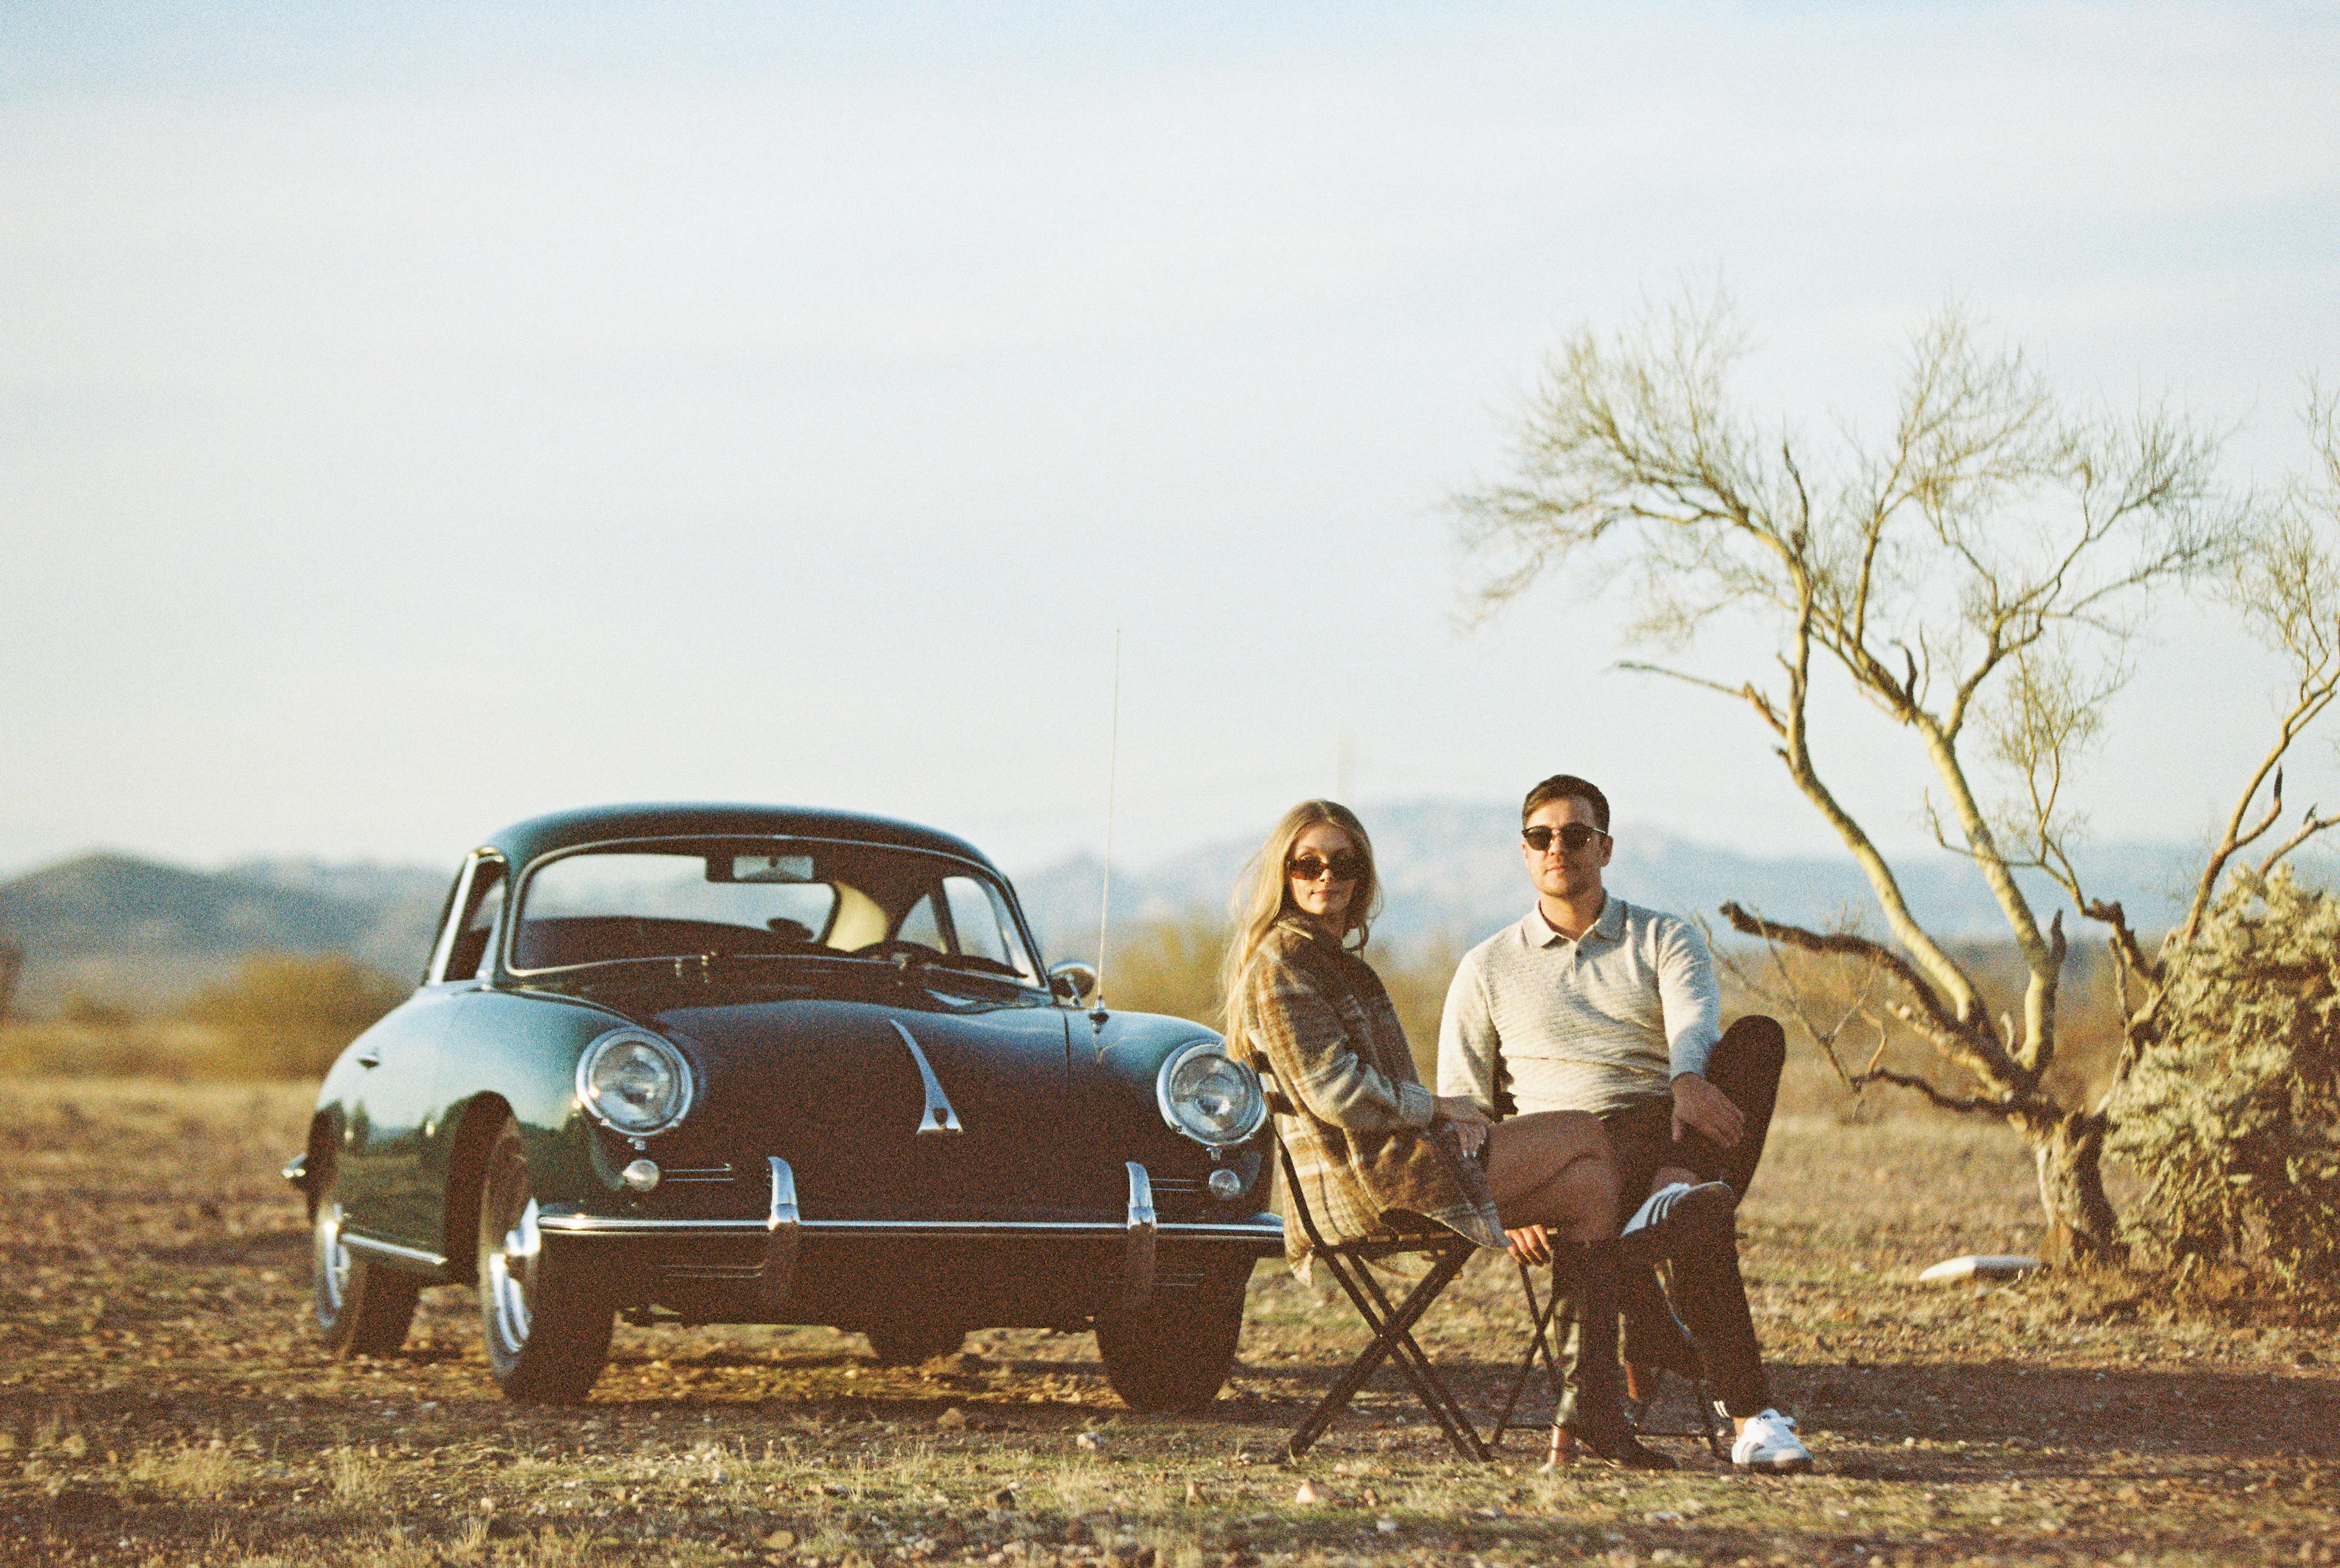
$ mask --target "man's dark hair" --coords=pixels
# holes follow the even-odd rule
[[[1545,779],[1529,790],[1522,809],[1522,824],[1540,808],[1555,800],[1572,798],[1585,800],[1591,807],[1594,819],[1594,827],[1606,835],[1610,825],[1610,808],[1605,795],[1588,780],[1573,775],[1561,774]]]

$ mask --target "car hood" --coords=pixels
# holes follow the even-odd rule
[[[1054,1007],[983,1006],[908,987],[888,997],[666,997],[642,1019],[685,1047],[701,1081],[689,1144],[746,1175],[761,1172],[769,1155],[788,1160],[808,1213],[872,1204],[938,1210],[957,1204],[1014,1202],[1041,1191],[1042,1159],[1069,1114],[1068,1058],[1065,1015]]]

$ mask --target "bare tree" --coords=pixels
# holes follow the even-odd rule
[[[2124,416],[2071,407],[2018,351],[1986,348],[1961,311],[1946,308],[1913,334],[1893,426],[1879,441],[1842,427],[1824,446],[1757,426],[1727,387],[1746,345],[1720,292],[1651,311],[1612,341],[1581,331],[1562,348],[1519,421],[1513,478],[1456,498],[1463,545],[1481,569],[1473,605],[1490,613],[1563,565],[1629,581],[1639,610],[1630,637],[1680,657],[1720,617],[1751,621],[1778,633],[1775,661],[1720,677],[1670,663],[1628,663],[1740,701],[1769,732],[1790,778],[1862,869],[1889,938],[1791,925],[1730,903],[1720,911],[1736,930],[1797,949],[1852,959],[1875,971],[1875,1009],[1930,1046],[1961,1088],[1884,1065],[1881,1050],[1846,1081],[1898,1085],[1947,1109],[2004,1117],[2034,1149],[2041,1203],[2057,1240],[2076,1258],[2117,1255],[2117,1224],[2099,1175],[2110,1094],[2084,1103],[2052,1077],[2067,945],[2062,908],[2044,920],[2017,873],[2044,870],[2082,914],[2108,928],[2132,1042],[2152,1028],[2160,991],[2229,861],[2283,819],[2280,765],[2289,748],[2331,702],[2339,676],[2329,535],[2306,489],[2276,505],[2221,490],[2218,433],[2164,407]],[[2095,897],[2076,868],[2069,782],[2125,681],[2145,606],[2161,590],[2216,587],[2299,670],[2296,697],[2205,868],[2184,928],[2149,955],[2120,907]],[[1912,913],[1889,861],[1826,776],[1810,744],[1814,685],[1846,682],[1909,737],[1932,769],[1924,809],[1940,843],[1970,859],[1995,898],[2026,972],[2020,1014],[1993,1018],[1970,972]],[[2267,854],[2270,865],[2334,822],[2311,810]],[[2335,453],[2331,404],[2313,400],[2327,465]]]

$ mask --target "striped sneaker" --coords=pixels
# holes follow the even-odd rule
[[[1671,1258],[1683,1248],[1709,1236],[1729,1236],[1738,1196],[1728,1184],[1717,1181],[1696,1185],[1674,1182],[1653,1193],[1624,1224],[1618,1237],[1621,1258],[1648,1265]]]

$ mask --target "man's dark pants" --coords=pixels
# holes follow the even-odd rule
[[[1704,1077],[1737,1106],[1745,1119],[1742,1137],[1736,1148],[1723,1149],[1696,1132],[1673,1140],[1671,1098],[1644,1103],[1602,1117],[1619,1164],[1620,1214],[1629,1216],[1649,1195],[1658,1168],[1681,1166],[1704,1179],[1726,1181],[1742,1199],[1760,1159],[1785,1057],[1785,1036],[1776,1020],[1750,1015],[1730,1026],[1712,1054]],[[1673,1261],[1672,1301],[1700,1351],[1712,1392],[1733,1417],[1753,1416],[1772,1403],[1734,1245],[1685,1251]],[[1627,1269],[1620,1280],[1627,1361],[1664,1361],[1664,1356],[1636,1352],[1674,1336],[1650,1327],[1663,1321],[1663,1305],[1650,1270]]]

